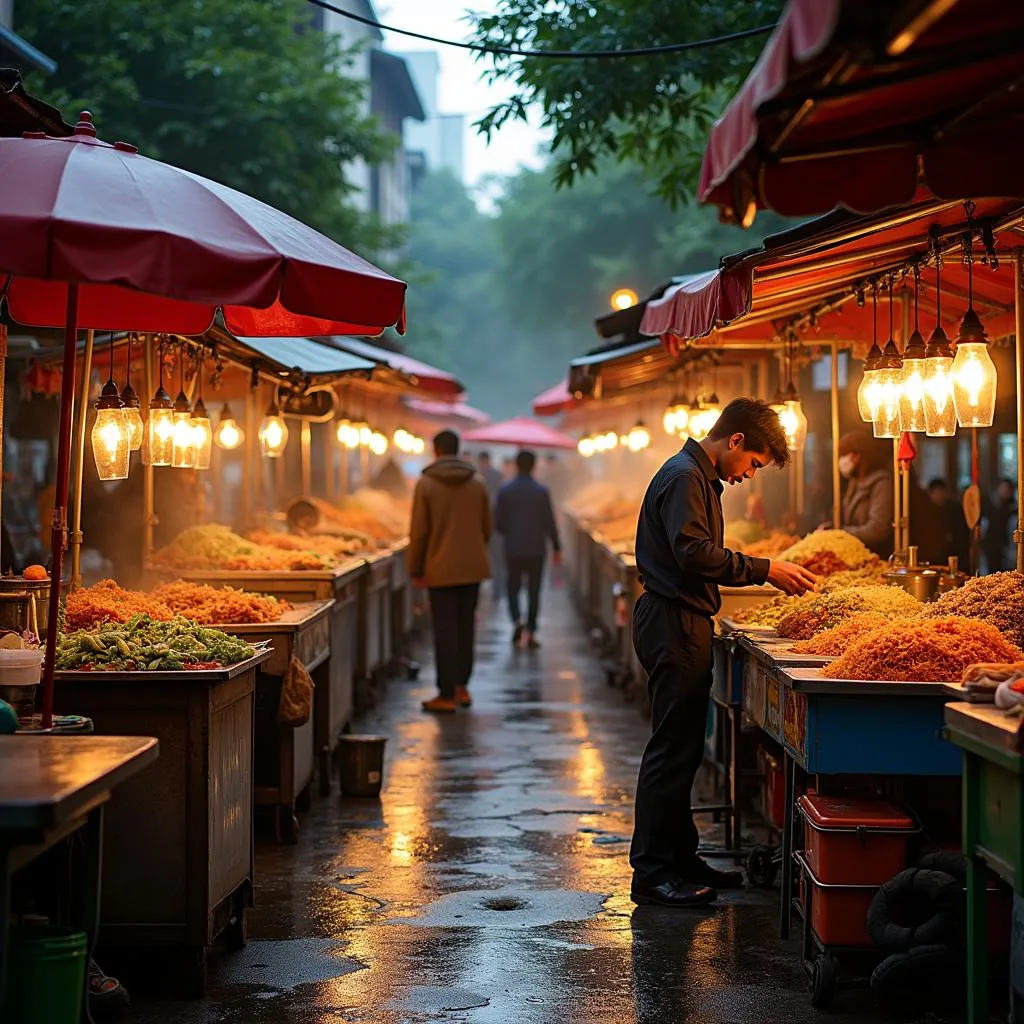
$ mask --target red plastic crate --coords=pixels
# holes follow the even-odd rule
[[[898,809],[882,801],[806,794],[800,797],[797,806],[805,822],[805,849],[808,866],[819,881],[827,885],[881,885],[906,867],[908,839],[916,830],[912,819]]]
[[[821,887],[803,873],[801,877],[800,898],[806,914],[807,904],[807,885],[813,886],[811,906],[811,927],[822,944],[831,947],[869,947],[873,945],[866,926],[867,914],[876,891],[872,888],[829,889]]]
[[[778,761],[763,748],[759,748],[761,764],[761,771],[764,776],[763,803],[763,811],[765,820],[775,828],[781,831],[785,821],[785,805],[784,776],[782,768]]]

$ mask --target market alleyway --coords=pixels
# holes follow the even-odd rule
[[[315,799],[296,847],[258,843],[256,907],[251,916],[250,942],[244,951],[212,956],[208,997],[188,1004],[137,991],[127,1019],[144,1024],[403,1022],[447,1021],[468,1024],[697,1024],[796,1024],[823,1019],[810,1007],[796,945],[776,940],[777,891],[727,894],[707,913],[635,908],[629,901],[628,841],[633,787],[646,732],[645,720],[605,680],[564,589],[547,593],[541,652],[531,655],[510,650],[508,622],[483,602],[473,710],[450,718],[428,717],[418,703],[435,689],[429,663],[416,683],[395,680],[378,710],[357,724],[359,731],[388,734],[386,789],[381,802]],[[828,1021],[849,1024],[877,1020],[866,994],[842,994]]]

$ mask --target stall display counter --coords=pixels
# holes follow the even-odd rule
[[[1013,888],[1016,898],[1024,892],[1024,746],[1024,720],[988,705],[956,701],[945,705],[945,720],[949,739],[962,754],[963,770],[962,848],[967,862],[967,954],[968,1024],[984,1024],[988,1021],[987,872],[991,869]],[[1011,1001],[1019,999],[1011,989]]]
[[[103,869],[101,943],[116,946],[156,946],[177,954],[182,994],[201,995],[205,988],[205,951],[212,941],[225,932],[230,945],[241,946],[246,940],[246,909],[252,905],[253,859],[253,720],[257,670],[273,655],[269,649],[228,668],[174,672],[67,671],[55,673],[55,710],[89,715],[99,736],[156,736],[162,755],[152,768],[123,785],[109,810]]]
[[[298,824],[295,815],[296,801],[312,782],[315,762],[318,758],[321,792],[329,792],[332,773],[330,753],[338,739],[331,736],[331,613],[336,601],[332,599],[295,605],[285,612],[277,622],[239,625],[223,625],[216,627],[256,644],[267,644],[273,653],[260,667],[256,679],[254,745],[254,804],[273,806],[276,812],[276,832],[278,841],[297,842]],[[314,682],[314,708],[309,720],[301,726],[294,727],[278,724],[278,713],[282,687],[294,660],[310,674]],[[344,723],[336,726],[338,736]]]
[[[784,753],[785,797],[781,857],[782,882],[780,932],[784,939],[789,935],[793,891],[794,831],[797,768],[809,776],[869,775],[959,777],[960,759],[942,738],[944,705],[947,699],[941,683],[919,682],[837,680],[821,678],[820,669],[780,664],[777,644],[766,644],[765,638],[745,636],[740,642],[747,655],[744,667],[744,710],[764,733],[780,745]]]
[[[76,836],[80,843],[80,854],[73,859],[75,901],[68,924],[85,931],[89,952],[94,948],[100,916],[100,877],[103,852],[117,842],[116,835],[104,837],[104,816],[113,791],[119,796],[110,809],[118,808],[122,794],[134,775],[158,759],[158,740],[147,736],[112,736],[0,735],[0,1019],[7,1019],[4,1011],[11,916],[10,898],[13,876],[66,838]],[[82,1000],[84,1006],[88,989],[87,981]],[[117,821],[112,813],[107,821]]]
[[[361,649],[365,642],[362,638],[359,605],[362,582],[368,571],[366,560],[355,558],[330,570],[264,572],[260,571],[204,570],[151,570],[147,572],[147,586],[173,577],[216,586],[229,586],[271,595],[295,604],[334,600],[330,613],[330,653],[327,686],[317,685],[314,695],[314,737],[316,756],[321,772],[320,787],[329,786],[330,771],[324,771],[337,753],[340,735],[348,726],[354,713],[356,673]]]
[[[392,658],[396,669],[404,666],[415,627],[415,591],[408,568],[406,557],[409,541],[404,540],[392,548],[393,559],[391,589],[391,612]]]
[[[358,594],[359,637],[355,671],[355,705],[357,710],[364,710],[375,703],[377,691],[390,666],[393,651],[392,622],[392,579],[396,559],[391,551],[366,556],[366,572],[361,576]]]

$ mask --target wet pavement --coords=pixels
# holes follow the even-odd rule
[[[540,652],[512,652],[507,621],[482,602],[473,709],[449,718],[420,713],[419,701],[435,690],[429,662],[417,682],[393,681],[379,707],[357,723],[357,730],[388,735],[386,785],[381,802],[315,797],[295,847],[259,840],[256,863],[256,909],[251,912],[249,945],[239,953],[212,953],[207,998],[186,1003],[137,989],[128,1019],[143,1024],[202,1024],[450,1021],[465,1024],[683,1024],[799,1024],[825,1018],[810,1006],[797,943],[777,940],[778,890],[724,893],[715,907],[695,912],[634,907],[629,901],[628,851],[633,786],[648,727],[639,712],[610,687],[563,590],[547,593]],[[842,993],[827,1018],[839,1024],[881,1020],[867,992]]]

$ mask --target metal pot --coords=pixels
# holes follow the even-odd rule
[[[34,710],[37,688],[37,684],[21,685],[0,685],[0,699],[6,702],[12,706],[18,719],[21,720],[31,715]]]
[[[950,557],[947,566],[919,564],[917,560],[918,547],[910,546],[907,551],[905,564],[901,564],[903,560],[899,556],[894,556],[891,569],[884,574],[885,581],[891,585],[899,586],[923,603],[933,601],[944,593],[962,586],[967,577],[958,570],[958,559],[954,556]]]
[[[45,638],[48,624],[50,580],[34,581],[17,576],[2,576],[0,580],[0,628],[18,631],[31,630],[41,639]]]

